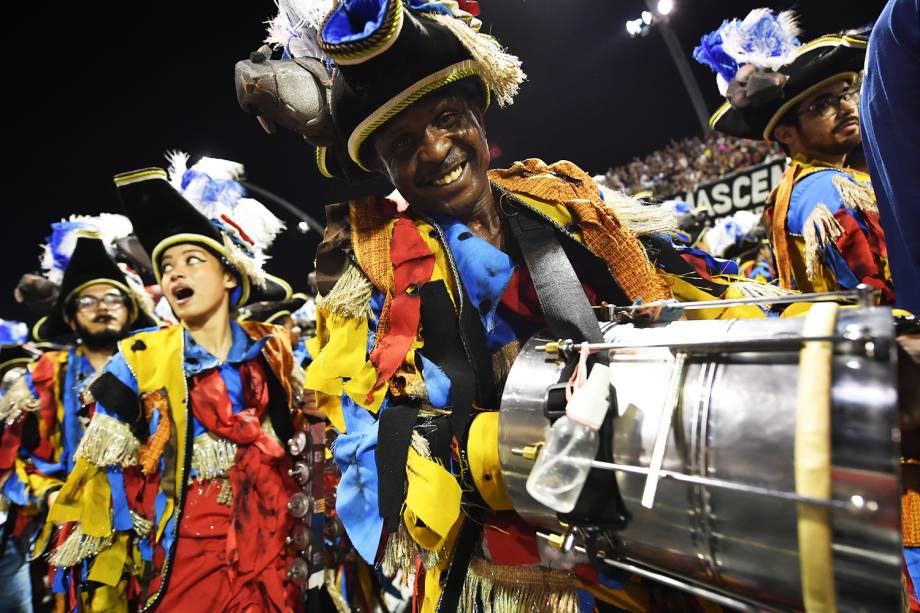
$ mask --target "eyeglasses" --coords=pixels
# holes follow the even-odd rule
[[[813,113],[822,118],[829,118],[834,115],[840,113],[841,106],[844,101],[854,106],[858,104],[859,94],[859,90],[855,88],[849,88],[838,94],[827,94],[820,97],[797,113],[800,115],[808,113]]]
[[[100,304],[104,305],[111,310],[117,310],[125,305],[125,299],[123,295],[119,293],[107,293],[100,297],[89,295],[82,296],[77,299],[75,303],[77,311],[88,311],[97,310]]]

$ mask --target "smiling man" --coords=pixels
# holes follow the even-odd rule
[[[162,169],[152,168],[116,176],[115,181],[126,214],[134,223],[140,243],[150,253],[156,278],[179,324],[163,330],[141,332],[120,342],[120,350],[91,387],[97,409],[77,452],[78,462],[50,512],[53,521],[77,523],[67,540],[54,551],[52,562],[67,569],[75,600],[86,610],[128,610],[297,611],[303,609],[304,562],[286,540],[302,521],[291,509],[300,508],[307,517],[312,505],[293,476],[293,460],[283,446],[299,425],[298,405],[300,382],[292,379],[293,359],[286,330],[270,325],[235,321],[234,311],[252,300],[282,300],[289,297],[290,286],[262,270],[264,251],[284,225],[258,202],[245,197],[239,164],[207,158],[187,169],[185,155],[175,154],[170,180]]]
[[[418,576],[414,586],[421,610],[472,610],[472,602],[532,602],[535,610],[575,611],[578,606],[578,578],[592,587],[603,581],[589,565],[550,569],[539,556],[535,530],[513,514],[498,465],[498,407],[504,380],[523,342],[547,325],[558,338],[599,339],[599,327],[592,305],[650,303],[678,296],[719,297],[728,289],[703,265],[695,267],[667,239],[654,234],[670,227],[655,216],[664,211],[612,194],[606,201],[590,176],[569,161],[548,164],[534,158],[492,170],[484,116],[491,105],[509,105],[524,79],[520,61],[481,31],[476,2],[377,0],[343,0],[312,33],[289,27],[305,23],[298,15],[279,14],[271,38],[297,59],[287,65],[260,52],[236,68],[242,106],[258,113],[266,127],[273,121],[299,130],[316,143],[320,171],[349,181],[382,174],[398,190],[386,198],[371,197],[326,207],[326,235],[317,252],[317,335],[308,346],[315,359],[307,370],[306,387],[317,391],[318,405],[339,433],[331,453],[343,473],[337,490],[336,513],[361,558],[392,576],[398,571]],[[693,609],[685,598],[655,597],[663,590],[636,582],[596,593],[627,610],[646,610],[667,599],[676,611]],[[302,54],[315,37],[323,54],[336,65],[330,79],[328,116],[286,113],[307,99],[327,100],[325,68]],[[645,214],[654,230],[639,233],[616,211],[628,209]],[[283,104],[285,79],[297,74],[295,106]],[[609,497],[603,488],[584,488],[595,496]],[[312,129],[324,125],[335,128],[320,136]]]
[[[94,408],[91,399],[84,394],[87,385],[117,350],[117,343],[132,330],[156,325],[149,313],[151,305],[140,281],[128,281],[133,272],[121,269],[110,256],[103,241],[93,235],[78,235],[85,229],[92,229],[101,218],[80,218],[80,222],[66,221],[55,225],[53,234],[58,235],[60,227],[81,227],[65,240],[60,237],[47,246],[57,266],[46,273],[52,278],[64,261],[63,277],[52,280],[60,284],[57,301],[50,314],[36,324],[32,334],[39,340],[66,340],[73,334],[77,342],[69,349],[50,351],[40,357],[25,376],[18,378],[0,402],[0,419],[7,421],[2,440],[3,450],[15,463],[0,468],[1,496],[16,509],[4,529],[27,557],[34,558],[44,553],[50,534],[50,525],[44,531],[47,510],[75,463],[75,453]],[[130,224],[121,216],[122,225],[130,233]],[[69,254],[65,244],[73,246]]]
[[[867,42],[863,36],[852,34],[822,36],[804,45],[799,43],[794,18],[789,12],[776,16],[766,9],[757,9],[742,21],[726,21],[719,29],[705,36],[693,56],[717,72],[721,92],[729,99],[713,114],[709,124],[718,131],[745,138],[778,141],[792,160],[774,194],[772,210],[768,209],[780,285],[807,292],[852,289],[862,283],[877,288],[882,304],[893,304],[894,296],[884,235],[869,175],[845,166],[847,156],[860,145],[858,76],[864,62]],[[749,49],[770,49],[765,56],[748,53]]]

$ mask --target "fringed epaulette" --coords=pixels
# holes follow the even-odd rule
[[[494,184],[511,193],[525,196],[538,201],[566,206],[581,228],[585,246],[604,261],[617,283],[630,300],[641,299],[646,302],[672,298],[667,282],[659,275],[636,236],[627,229],[611,207],[604,207],[598,186],[590,176],[572,162],[562,161],[549,165],[538,158],[515,162],[509,169],[489,170],[489,178]]]
[[[646,204],[636,198],[619,191],[603,188],[604,206],[632,235],[639,237],[660,234],[673,234],[677,232],[678,226],[678,217],[675,207],[666,205]]]
[[[371,282],[359,268],[350,264],[329,292],[316,300],[316,309],[329,313],[333,313],[347,319],[365,319],[371,316],[370,300],[373,289]]]
[[[777,297],[791,295],[800,293],[794,290],[787,289],[774,285],[752,281],[740,281],[731,283],[744,297],[751,298],[758,298]]]
[[[26,382],[25,372],[23,371],[11,385],[9,389],[0,401],[0,422],[10,424],[18,420],[21,415],[25,412],[34,412],[40,409],[40,401],[36,398]]]
[[[94,557],[112,546],[114,534],[103,537],[92,537],[84,534],[78,523],[74,530],[62,545],[55,549],[49,559],[50,566],[67,567],[75,566],[85,559]]]
[[[803,227],[804,251],[807,277],[811,280],[815,279],[822,265],[821,254],[824,248],[833,243],[845,232],[840,223],[823,203],[818,203],[806,220]]]
[[[470,565],[465,580],[459,606],[459,611],[470,612],[479,610],[477,603],[485,603],[484,608],[495,613],[513,613],[519,611],[552,611],[556,613],[578,613],[579,609],[575,576],[570,572],[550,569],[539,566],[495,566],[481,558],[475,558]]]
[[[871,186],[867,185],[863,185],[844,176],[839,174],[835,174],[831,181],[840,195],[841,200],[846,208],[864,213],[873,213],[878,214],[878,209]]]
[[[131,431],[129,425],[108,415],[97,412],[93,417],[75,453],[75,458],[84,458],[96,466],[103,467],[115,465],[122,466],[132,466],[138,464],[138,452],[140,443]]]

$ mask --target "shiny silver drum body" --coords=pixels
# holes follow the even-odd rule
[[[606,342],[624,345],[705,344],[707,351],[689,351],[661,469],[760,489],[756,493],[667,479],[660,480],[652,509],[639,505],[647,475],[620,470],[608,473],[616,480],[633,520],[619,535],[623,544],[621,560],[757,605],[784,610],[803,608],[797,537],[797,503],[763,491],[795,493],[794,448],[802,318],[756,320],[682,321],[642,328],[607,323],[601,325]],[[832,468],[833,490],[833,566],[838,606],[841,611],[899,611],[901,596],[899,455],[894,331],[890,308],[841,309],[837,321],[837,334],[862,340],[835,342],[832,384]],[[514,451],[546,439],[549,423],[543,413],[547,386],[558,382],[563,363],[534,348],[549,339],[531,338],[511,369],[502,398],[499,438],[503,476],[516,510],[525,520],[551,531],[561,531],[554,512],[529,497],[524,484],[533,464]],[[667,347],[652,347],[611,354],[611,368],[618,406],[614,424],[614,464],[648,468],[674,362],[674,352]],[[765,339],[762,346],[755,342],[746,347],[730,346],[740,339]]]

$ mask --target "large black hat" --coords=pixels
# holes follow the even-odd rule
[[[783,116],[803,100],[832,83],[843,80],[855,80],[864,63],[867,40],[865,34],[853,33],[822,36],[802,46],[799,42],[795,15],[788,11],[776,15],[767,9],[755,9],[743,20],[727,20],[716,30],[704,36],[694,52],[694,58],[717,72],[720,91],[728,98],[710,118],[709,125],[715,130],[738,137],[769,141],[777,124]]]
[[[166,172],[160,168],[147,168],[117,175],[114,179],[125,214],[130,218],[140,242],[151,258],[157,282],[161,279],[159,259],[165,250],[176,244],[193,243],[201,245],[217,255],[239,277],[239,286],[233,297],[232,306],[239,307],[252,301],[285,300],[291,295],[291,288],[286,282],[263,271],[261,264],[261,250],[238,223],[226,214],[212,221],[170,183]]]
[[[329,98],[329,134],[318,135],[304,118],[308,105],[288,119],[278,117],[277,101],[283,97],[290,103],[296,102],[297,96],[283,96],[280,90],[260,100],[267,93],[261,81],[270,86],[284,70],[251,60],[237,65],[238,94],[243,108],[264,118],[275,118],[283,125],[304,125],[299,131],[311,142],[318,145],[316,160],[322,174],[354,181],[368,178],[370,171],[361,149],[373,133],[389,120],[427,94],[461,81],[469,82],[478,89],[485,105],[493,98],[501,105],[510,104],[525,76],[516,57],[505,52],[495,39],[479,32],[481,24],[474,16],[460,9],[457,2],[437,0],[340,0],[318,28],[319,49],[335,64]],[[277,19],[285,24],[305,23],[301,15],[281,15]],[[300,41],[317,35],[307,28],[305,32],[291,32]],[[320,88],[320,80],[304,79],[310,89]],[[288,62],[304,62],[292,50],[294,45],[286,45],[286,50],[296,57]]]
[[[241,309],[237,319],[240,321],[252,321],[264,323],[274,323],[284,317],[289,316],[304,306],[309,299],[308,296],[302,293],[297,293],[292,296],[290,300],[285,301],[265,302],[253,303]]]
[[[109,255],[102,240],[93,236],[86,235],[79,237],[64,273],[56,303],[51,313],[37,322],[33,329],[33,336],[38,340],[54,339],[72,333],[64,318],[66,304],[74,296],[87,287],[103,283],[117,287],[127,298],[130,328],[135,330],[157,325],[151,314],[147,313],[149,299],[142,288],[131,287],[125,274]]]

